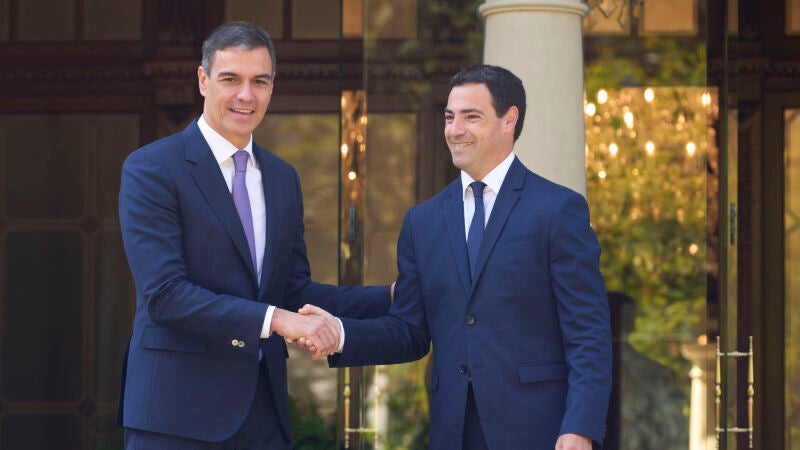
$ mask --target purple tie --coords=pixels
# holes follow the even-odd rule
[[[248,243],[254,270],[258,271],[255,248],[254,228],[253,226],[252,213],[246,183],[246,173],[249,154],[243,150],[239,150],[233,154],[235,170],[232,186],[232,192],[233,200],[243,226]],[[258,356],[260,361],[263,357],[262,349],[259,344]]]
[[[253,265],[254,271],[258,271],[255,247],[254,229],[251,208],[246,183],[246,173],[249,154],[243,150],[239,150],[233,154],[235,170],[232,186],[232,192],[233,200],[241,221],[247,239]]]

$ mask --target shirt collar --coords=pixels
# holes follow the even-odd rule
[[[221,165],[233,155],[236,151],[240,150],[212,128],[205,120],[202,114],[197,123],[201,133],[209,145],[219,165]],[[253,140],[251,135],[247,145],[242,150],[247,151],[250,156],[248,160],[248,166],[253,166],[255,163],[253,155],[252,146]]]
[[[482,180],[494,193],[499,194],[500,188],[509,169],[515,158],[515,154],[512,150],[506,158],[486,175]],[[466,190],[472,182],[476,181],[464,171],[461,172],[462,191],[466,197]]]

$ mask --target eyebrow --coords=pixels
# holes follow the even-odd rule
[[[237,77],[240,75],[239,74],[232,72],[223,71],[218,73],[217,78],[225,77],[230,76]],[[258,79],[263,79],[272,80],[272,75],[268,73],[262,73],[264,74],[259,74],[254,77]]]
[[[476,113],[483,114],[483,111],[477,108],[468,108],[460,110],[459,109],[458,113],[463,114]],[[446,113],[455,114],[453,110],[449,108],[445,108],[444,112]]]

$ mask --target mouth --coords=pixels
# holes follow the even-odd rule
[[[254,114],[255,110],[246,108],[230,108],[230,112],[231,111],[238,114],[242,114],[249,115]]]
[[[474,144],[474,142],[470,141],[468,142],[451,142],[451,144],[452,148],[457,150],[462,149]]]

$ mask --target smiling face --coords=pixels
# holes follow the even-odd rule
[[[452,87],[445,110],[445,138],[450,149],[454,165],[476,180],[481,180],[493,169],[506,158],[513,148],[514,138],[514,129],[519,112],[515,106],[510,107],[502,117],[498,117],[492,102],[491,94],[484,83],[469,83]]]
[[[200,66],[198,72],[200,92],[205,98],[203,111],[204,117],[209,126],[238,148],[242,149],[249,142],[252,132],[262,121],[270,101],[273,87],[273,69],[269,51],[264,47],[249,49],[233,47],[217,51],[214,55],[209,74]]]

